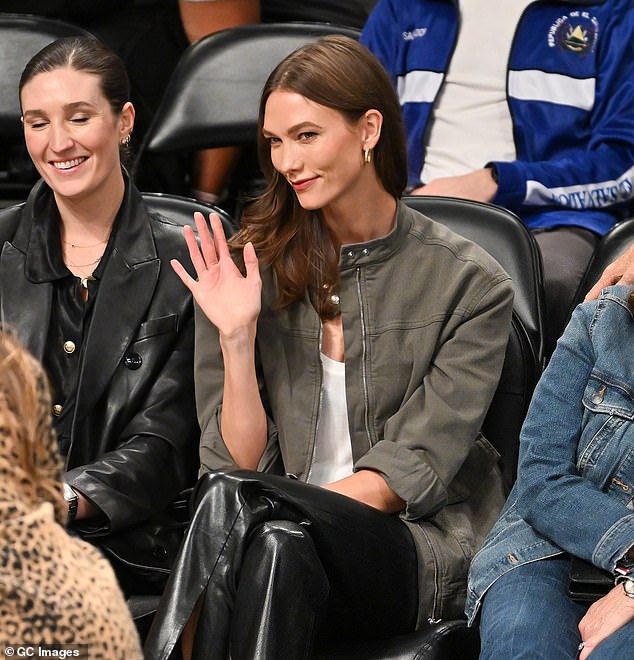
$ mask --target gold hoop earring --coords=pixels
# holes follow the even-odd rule
[[[372,149],[366,147],[363,151],[363,160],[364,164],[370,164],[372,161]]]

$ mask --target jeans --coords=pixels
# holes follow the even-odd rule
[[[578,624],[588,609],[587,605],[572,601],[567,594],[569,560],[568,556],[540,560],[516,568],[506,573],[493,584],[484,598],[480,621],[481,651],[480,660],[513,660],[523,658],[530,660],[575,660],[578,656],[578,646],[581,641]],[[591,660],[605,660],[630,657],[634,646],[634,620],[602,642],[590,656]]]

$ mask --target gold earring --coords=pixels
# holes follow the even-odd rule
[[[121,141],[120,143],[121,145],[126,147],[129,146],[131,139],[131,133],[128,133]]]
[[[366,147],[363,151],[363,160],[364,164],[368,164],[372,162],[372,149]]]

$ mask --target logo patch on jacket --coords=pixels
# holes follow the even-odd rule
[[[599,25],[598,19],[585,11],[573,11],[568,15],[561,16],[551,26],[548,33],[548,45],[580,56],[586,56],[594,51],[598,37]]]

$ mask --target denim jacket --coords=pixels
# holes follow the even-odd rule
[[[628,304],[630,287],[616,286],[605,289],[598,301],[587,302],[577,308],[537,387],[521,434],[518,479],[497,522],[474,559],[470,568],[466,612],[472,624],[485,593],[496,580],[515,567],[566,552],[585,559],[609,571],[634,543],[634,316]]]

